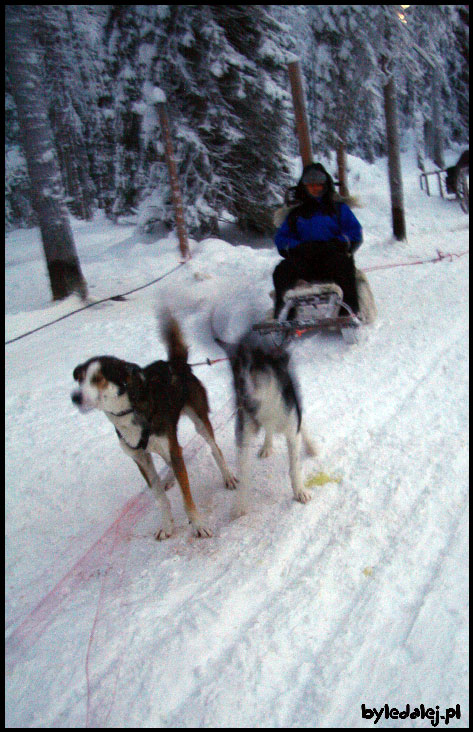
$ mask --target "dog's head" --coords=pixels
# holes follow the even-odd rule
[[[228,343],[214,336],[215,340],[225,351],[229,359],[233,374],[237,402],[245,408],[250,413],[256,410],[258,406],[258,399],[256,391],[264,387],[275,375],[284,389],[286,382],[290,381],[289,368],[290,356],[282,346],[278,346],[270,336],[249,330],[237,343]]]
[[[139,396],[138,392],[145,379],[139,366],[111,356],[101,356],[92,358],[76,367],[73,372],[73,377],[79,384],[78,388],[72,392],[71,399],[81,412],[87,412],[93,409],[97,409],[108,412],[117,413],[131,407],[133,401]]]
[[[216,337],[213,338],[225,351],[231,363],[234,372],[248,371],[254,368],[264,370],[267,365],[272,365],[279,364],[282,368],[286,368],[290,360],[290,356],[282,345],[276,344],[272,336],[249,330],[237,343],[228,343]]]

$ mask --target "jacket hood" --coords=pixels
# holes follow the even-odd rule
[[[321,163],[310,163],[304,167],[301,177],[296,187],[297,193],[300,193],[298,189],[302,189],[306,190],[304,185],[302,181],[306,174],[312,171],[317,171],[323,173],[326,177],[326,182],[324,188],[324,194],[328,193],[331,198],[335,191],[335,189],[332,177]]]
[[[336,214],[336,209],[335,202],[340,201],[339,197],[335,190],[334,182],[331,176],[321,163],[311,163],[304,167],[300,180],[294,190],[294,198],[299,204],[297,210],[299,215],[309,216],[316,210],[321,210],[331,215]],[[302,181],[305,174],[311,170],[323,172],[326,177],[326,182],[321,196],[318,198],[311,197]]]

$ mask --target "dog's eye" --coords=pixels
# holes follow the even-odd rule
[[[106,382],[105,378],[102,373],[99,372],[92,377],[91,382],[93,384],[97,386],[98,387],[104,386]]]

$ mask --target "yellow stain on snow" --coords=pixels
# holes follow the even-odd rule
[[[337,483],[341,483],[342,479],[341,476],[336,475],[332,476],[320,471],[314,475],[310,476],[306,479],[304,483],[305,487],[310,488],[317,486],[321,486],[331,482]]]

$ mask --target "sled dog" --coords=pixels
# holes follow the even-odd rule
[[[315,455],[316,449],[302,423],[302,407],[297,382],[290,368],[288,352],[275,346],[271,337],[250,331],[236,343],[227,343],[213,334],[216,341],[226,352],[232,367],[237,412],[236,423],[236,440],[238,452],[238,479],[236,509],[238,514],[245,513],[248,507],[248,492],[249,488],[252,438],[262,426],[265,431],[265,439],[258,456],[264,458],[272,453],[274,432],[284,434],[287,445],[291,486],[296,500],[306,504],[313,495],[303,486],[300,462],[301,442],[309,454]]]
[[[171,482],[173,473],[181,488],[186,513],[197,537],[208,537],[213,534],[195,506],[190,489],[188,475],[177,436],[178,421],[182,413],[187,414],[193,422],[197,431],[208,443],[227,488],[235,488],[235,481],[215,440],[213,429],[208,416],[209,408],[205,387],[192,372],[188,362],[188,349],[176,320],[168,312],[162,319],[161,327],[168,354],[168,361],[156,361],[143,368],[137,365],[112,356],[94,356],[74,369],[73,376],[80,386],[70,394],[73,402],[83,413],[95,408],[104,412],[115,428],[121,448],[134,460],[157,500],[161,513],[161,525],[156,534],[158,540],[170,537],[173,531],[173,521],[170,502],[165,492]],[[158,476],[151,455],[152,451],[158,453],[172,470],[165,484]]]

